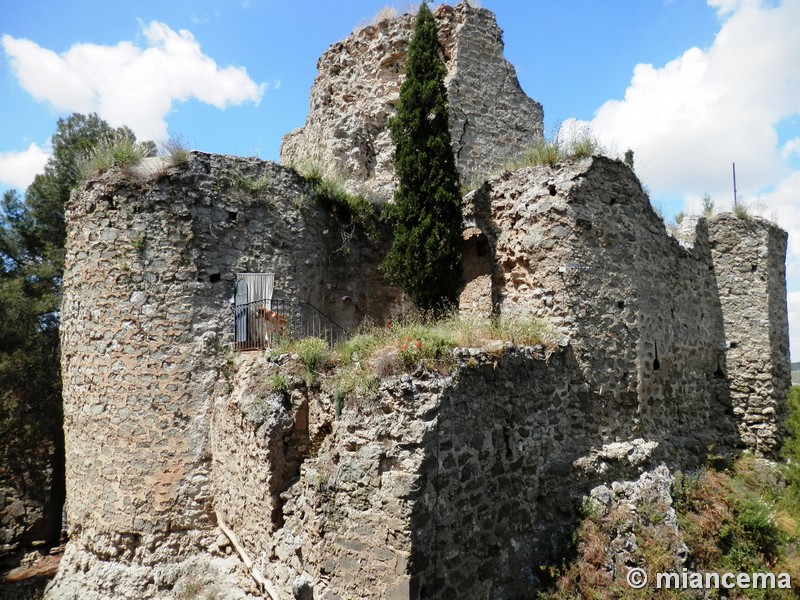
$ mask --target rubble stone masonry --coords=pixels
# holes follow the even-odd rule
[[[701,462],[710,448],[727,453],[746,447],[770,457],[777,448],[789,377],[784,263],[786,234],[767,221],[722,215],[714,220],[690,219],[673,235],[666,230],[630,169],[618,161],[596,157],[498,175],[465,199],[465,284],[461,309],[508,318],[532,315],[548,320],[561,334],[557,349],[504,346],[455,350],[455,372],[443,375],[422,370],[385,380],[375,395],[347,398],[337,418],[337,402],[287,356],[234,355],[231,301],[236,272],[275,272],[276,296],[310,301],[351,327],[368,320],[383,323],[402,305],[402,294],[376,274],[381,249],[355,234],[342,237],[338,222],[291,169],[260,161],[193,153],[185,171],[151,160],[135,174],[112,171],[88,182],[70,201],[62,328],[69,547],[47,598],[175,598],[197,582],[227,590],[220,598],[248,598],[253,594],[217,525],[220,513],[259,568],[286,598],[530,597],[541,585],[537,567],[563,555],[583,497],[595,486],[634,477],[660,464],[685,469]],[[275,392],[268,382],[276,374],[286,378],[286,391]]]
[[[311,91],[309,114],[303,127],[285,135],[281,150],[281,162],[288,165],[315,163],[325,168],[330,176],[339,176],[378,197],[389,198],[394,188],[393,145],[386,125],[393,114],[403,79],[405,54],[414,27],[414,15],[406,14],[362,27],[327,50],[318,61],[318,74]],[[543,112],[540,104],[529,98],[520,88],[514,68],[503,56],[502,34],[491,11],[470,6],[466,1],[455,6],[441,5],[434,12],[439,30],[443,57],[447,70],[446,83],[449,105],[451,138],[457,166],[465,182],[490,173],[516,157],[543,134]]]

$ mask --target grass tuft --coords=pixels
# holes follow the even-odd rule
[[[168,159],[169,165],[184,170],[189,168],[191,155],[188,147],[180,136],[173,136],[167,141],[163,143],[160,149],[160,153]]]
[[[316,376],[324,376],[324,386],[336,399],[340,410],[347,396],[362,397],[377,391],[381,379],[422,368],[443,373],[452,371],[457,363],[452,351],[456,347],[485,347],[499,341],[528,346],[539,345],[554,346],[557,339],[557,331],[536,318],[513,318],[497,320],[455,314],[443,319],[435,320],[419,318],[395,322],[383,327],[366,327],[331,349],[324,340],[317,338],[295,340],[287,338],[278,342],[271,351],[273,355],[288,353],[297,355],[297,361],[304,366],[307,384],[311,384]],[[271,380],[272,390],[276,381]]]
[[[93,149],[77,163],[78,174],[81,181],[85,181],[96,173],[102,173],[115,166],[125,167],[134,165],[151,154],[151,148],[149,144],[137,142],[126,134],[116,134],[99,142]]]
[[[519,158],[506,166],[506,170],[515,170],[526,167],[535,166],[553,166],[565,160],[572,158],[583,158],[599,154],[607,154],[607,150],[594,135],[589,128],[572,129],[568,130],[559,126],[549,138],[541,137],[529,148],[523,152]]]

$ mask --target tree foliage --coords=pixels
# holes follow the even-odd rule
[[[461,238],[462,220],[460,190],[450,138],[447,98],[444,80],[446,69],[439,55],[439,45],[435,19],[424,2],[419,9],[413,36],[407,52],[406,75],[401,88],[396,115],[390,122],[390,129],[395,148],[395,167],[398,183],[395,199],[395,225],[392,245],[383,263],[384,272],[392,279],[402,285],[419,308],[439,314],[455,305],[462,278]]]

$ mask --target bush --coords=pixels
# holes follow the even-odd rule
[[[284,394],[288,393],[289,389],[289,385],[288,381],[285,376],[279,373],[271,375],[268,381],[268,385],[270,390],[274,393]]]
[[[327,342],[321,338],[309,337],[298,341],[295,347],[299,362],[310,372],[313,373],[324,369],[328,364],[330,360],[329,348]]]
[[[782,454],[787,461],[788,494],[794,499],[794,503],[798,508],[796,516],[800,517],[800,386],[794,386],[789,390],[788,401],[788,415],[786,424],[789,434],[786,438],[782,450]]]

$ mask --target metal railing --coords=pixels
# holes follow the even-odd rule
[[[302,339],[308,337],[317,337],[323,339],[331,346],[341,340],[345,334],[344,329],[312,304],[302,301],[280,300],[261,300],[233,307],[234,325],[234,348],[238,350],[252,350],[272,347],[282,338]]]

